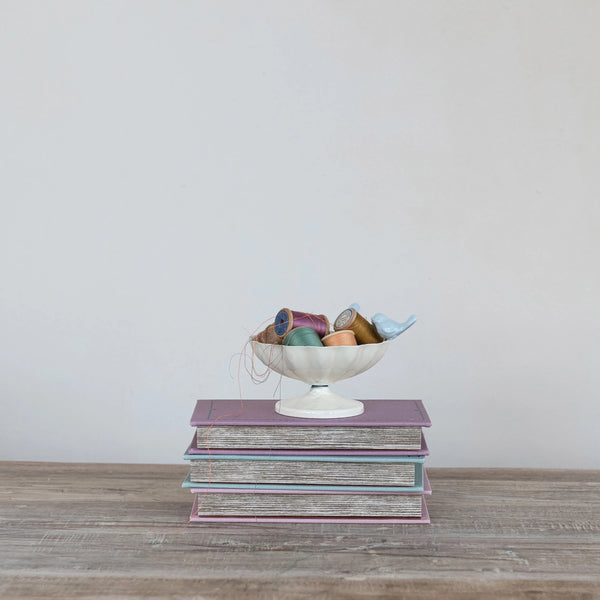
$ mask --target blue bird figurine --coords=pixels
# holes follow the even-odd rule
[[[398,323],[381,313],[377,313],[371,319],[381,337],[387,340],[390,340],[395,338],[402,333],[417,321],[417,317],[415,315],[411,315],[404,323]]]

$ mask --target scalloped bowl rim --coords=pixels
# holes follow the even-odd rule
[[[314,385],[325,385],[363,373],[377,363],[387,351],[388,347],[393,340],[387,340],[374,344],[363,344],[355,346],[287,346],[276,344],[266,344],[250,338],[254,352],[263,363],[274,371],[288,377]],[[321,355],[328,356],[328,365],[316,365],[313,357]],[[265,362],[262,356],[268,356],[270,349],[278,349],[275,360]],[[284,367],[279,366],[280,361],[285,361]],[[333,355],[334,359],[329,358]]]

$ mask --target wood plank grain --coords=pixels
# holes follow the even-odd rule
[[[0,463],[0,597],[207,597],[273,597],[284,598],[409,597],[401,594],[466,598],[491,594],[513,598],[548,597],[600,597],[600,472],[503,469],[429,469],[433,493],[428,503],[433,525],[195,524],[177,532],[187,521],[191,504],[190,492],[179,487],[187,471],[185,466],[28,463]]]
[[[165,598],[176,599],[187,598],[221,600],[247,600],[259,598],[263,600],[299,600],[309,598],[319,600],[339,599],[344,600],[352,598],[357,600],[375,598],[383,600],[478,600],[484,598],[523,600],[539,599],[550,600],[594,600],[600,592],[598,585],[588,582],[528,580],[461,579],[457,578],[440,580],[418,579],[407,580],[401,579],[318,578],[314,579],[294,578],[267,579],[261,577],[238,579],[207,579],[193,578],[181,579],[125,577],[102,578],[94,577],[65,577],[41,576],[32,578],[20,576],[12,576],[0,581],[0,593],[4,588],[3,598],[27,598],[33,600],[45,598],[60,598],[65,599],[98,597],[109,598]]]

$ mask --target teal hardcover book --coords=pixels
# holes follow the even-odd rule
[[[188,488],[206,488],[211,487],[227,489],[227,488],[238,489],[243,487],[247,489],[282,490],[302,490],[325,491],[368,492],[424,492],[423,468],[415,472],[415,480],[414,485],[406,486],[370,485],[334,485],[312,484],[300,484],[254,483],[250,481],[225,483],[212,480],[198,481],[191,481],[189,473],[181,487]]]
[[[367,455],[329,455],[325,453],[320,455],[267,454],[190,454],[189,450],[183,457],[190,462],[189,480],[193,483],[203,483],[208,482],[241,486],[252,485],[271,486],[267,489],[283,486],[325,486],[324,489],[336,489],[340,486],[352,486],[357,489],[362,489],[375,487],[380,488],[411,489],[422,485],[424,456],[395,456],[371,454]],[[287,489],[304,489],[300,487]]]

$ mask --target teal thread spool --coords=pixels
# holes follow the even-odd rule
[[[299,327],[292,330],[283,338],[283,344],[289,346],[323,346],[318,333],[310,327]]]

